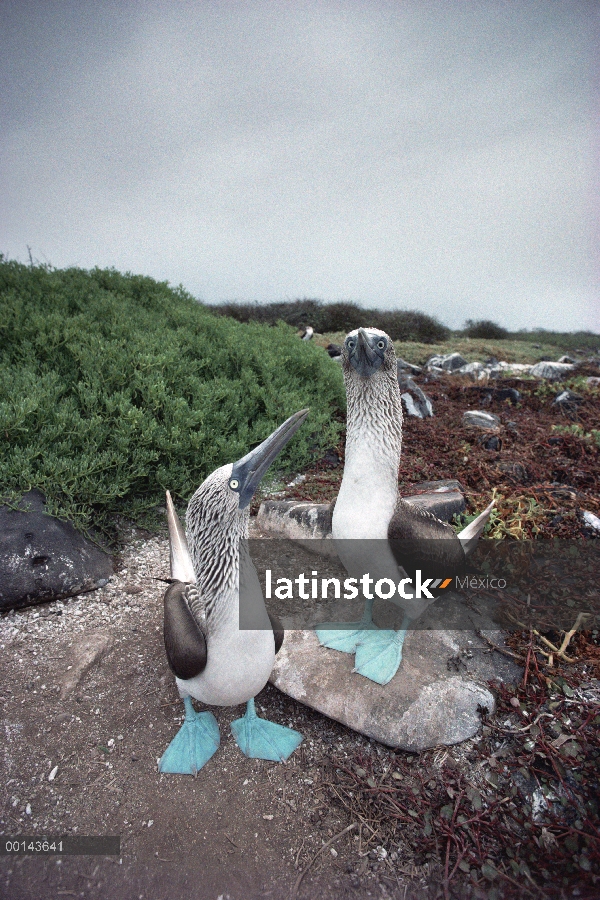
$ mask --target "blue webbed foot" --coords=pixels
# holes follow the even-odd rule
[[[246,714],[241,718],[231,723],[231,729],[237,744],[247,757],[276,761],[286,761],[304,739],[299,732],[258,717],[255,711],[254,699],[248,701]]]
[[[351,654],[355,652],[358,645],[371,630],[377,630],[377,626],[372,623],[368,624],[363,620],[356,622],[344,623],[344,627],[334,627],[335,623],[324,623],[316,629],[317,636],[321,645],[342,652]]]
[[[370,632],[378,630],[372,619],[373,598],[366,601],[364,612],[361,620],[357,622],[341,623],[323,623],[315,630],[321,645],[332,649],[351,654],[355,652],[359,643],[366,639]]]
[[[166,773],[189,774],[195,775],[206,763],[220,746],[220,737],[217,722],[213,714],[207,711],[197,713],[193,708],[190,697],[185,697],[184,701],[186,713],[185,720],[179,731],[167,748],[161,759],[158,771]]]
[[[402,657],[402,652],[406,631],[406,626],[398,631],[386,630],[365,633],[364,638],[357,646],[354,671],[381,685],[388,684],[398,670]]]

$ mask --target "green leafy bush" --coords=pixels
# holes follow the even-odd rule
[[[55,270],[42,266],[27,266],[0,258],[0,484],[3,495],[19,495],[35,486],[44,492],[54,513],[70,518],[81,530],[93,526],[110,534],[116,513],[147,523],[157,505],[163,505],[165,488],[185,502],[210,471],[245,454],[294,412],[308,405],[311,416],[280,458],[280,467],[289,470],[307,466],[316,451],[336,442],[345,401],[342,375],[320,348],[299,340],[288,326],[244,325],[215,315],[182,290],[149,278],[105,270]]]

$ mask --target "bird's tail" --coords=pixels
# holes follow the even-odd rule
[[[196,578],[184,530],[176,511],[169,491],[166,491],[166,501],[170,546],[170,558],[171,578],[184,583],[196,583]]]
[[[478,540],[488,521],[495,504],[495,500],[492,500],[485,510],[463,529],[458,535],[460,541],[466,558],[470,556],[476,547]]]

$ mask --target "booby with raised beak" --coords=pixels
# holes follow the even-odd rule
[[[249,507],[253,495],[267,469],[305,420],[309,410],[302,410],[289,418],[261,444],[235,463],[222,466],[212,473],[196,491],[189,503],[186,516],[187,539],[168,493],[167,504],[171,553],[171,583],[164,596],[164,635],[167,658],[185,705],[185,721],[160,760],[160,772],[195,774],[214,754],[220,743],[218,725],[212,712],[195,712],[191,697],[207,705],[232,706],[247,702],[246,715],[230,724],[234,737],[245,756],[278,761],[287,759],[303,740],[299,732],[257,717],[253,698],[267,683],[276,655],[283,641],[283,631],[279,623],[268,615],[258,577],[242,541],[248,537]],[[243,619],[253,627],[240,628],[240,602],[243,606]],[[244,585],[240,601],[240,584]]]
[[[403,416],[394,344],[386,333],[374,328],[360,328],[347,335],[342,350],[342,364],[347,396],[347,422],[345,464],[342,482],[332,513],[332,536],[338,543],[341,560],[352,574],[360,574],[360,568],[376,565],[378,576],[398,581],[398,565],[407,570],[428,566],[452,576],[463,570],[467,556],[472,552],[493,508],[493,503],[457,536],[450,525],[402,499],[398,491],[398,472],[401,454]],[[390,682],[402,659],[402,646],[408,625],[427,605],[401,601],[406,613],[400,631],[378,630],[372,619],[373,600],[367,600],[362,620],[340,627],[325,623],[316,630],[321,644],[343,652],[356,653],[354,670],[380,684]],[[360,559],[362,545],[354,541],[376,541],[377,562],[370,558],[375,544],[364,544],[364,559]],[[354,542],[343,547],[346,540]]]

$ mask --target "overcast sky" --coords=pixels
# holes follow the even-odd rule
[[[11,259],[48,261],[54,266],[113,267],[179,283],[204,302],[314,298],[424,311],[457,328],[468,318],[490,318],[506,326],[600,330],[598,243],[598,70],[600,4],[595,0],[445,0],[250,2],[107,2],[103,0],[0,0],[0,251]]]

